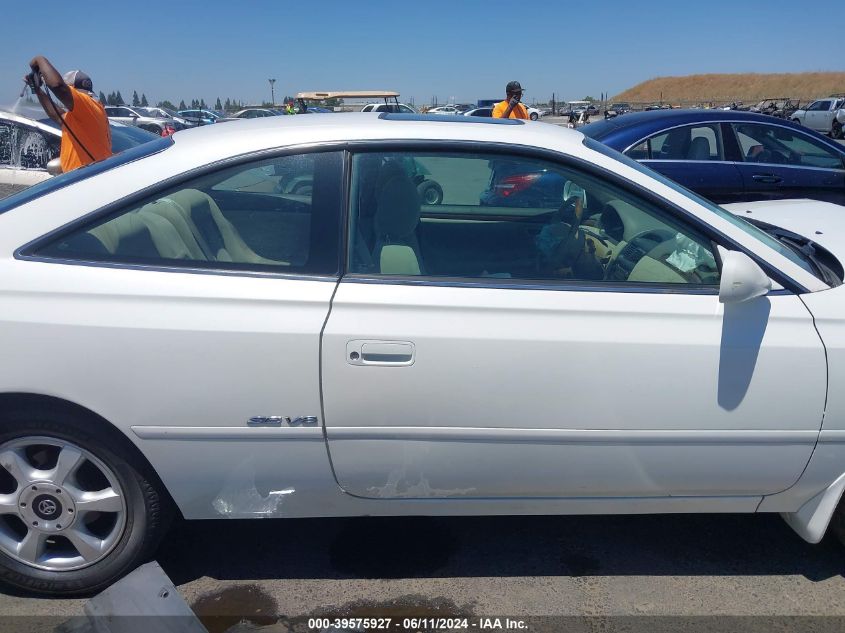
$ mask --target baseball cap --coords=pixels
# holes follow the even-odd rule
[[[63,76],[65,83],[74,87],[74,88],[88,92],[93,92],[93,84],[91,78],[87,74],[80,70],[72,70],[65,73]]]
[[[523,91],[522,87],[518,81],[512,81],[507,84],[506,89],[506,93],[519,92]]]

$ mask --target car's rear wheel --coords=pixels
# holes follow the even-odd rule
[[[532,121],[536,121],[538,118],[538,114],[534,112],[530,114],[530,118]]]
[[[75,417],[56,418],[47,412],[4,413],[0,418],[0,579],[20,588],[46,594],[67,594],[88,593],[104,588],[132,569],[153,551],[165,527],[164,499],[127,450],[95,433],[98,427]]]

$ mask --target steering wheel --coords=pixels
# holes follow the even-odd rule
[[[618,281],[626,281],[638,262],[656,247],[668,240],[675,238],[675,233],[667,229],[650,229],[636,234],[624,247],[608,266],[605,272],[605,280]]]

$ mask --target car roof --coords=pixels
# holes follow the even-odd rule
[[[352,99],[359,98],[398,98],[400,93],[391,91],[366,90],[364,91],[337,91],[315,92],[300,92],[296,94],[296,99],[300,99],[321,100],[335,98],[348,98]]]
[[[585,135],[600,141],[616,149],[625,149],[631,144],[662,130],[688,124],[715,122],[750,122],[779,125],[794,129],[826,141],[823,137],[804,127],[783,119],[777,119],[765,114],[734,110],[679,109],[665,110],[655,110],[629,113],[624,116],[596,122],[581,128]]]
[[[0,111],[0,120],[5,120],[27,125],[31,126],[50,133],[57,134],[58,130],[47,123],[9,112],[4,111]]]
[[[269,117],[244,120],[236,126],[204,126],[181,131],[174,136],[174,147],[167,153],[184,155],[185,163],[205,164],[239,155],[275,148],[364,140],[428,140],[498,142],[526,145],[573,153],[583,151],[583,136],[580,132],[557,126],[528,121],[465,117],[461,115],[437,117],[414,114],[384,113],[356,113],[333,117]]]

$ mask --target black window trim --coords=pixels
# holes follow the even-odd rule
[[[338,240],[335,248],[336,272],[332,274],[321,273],[287,272],[268,266],[219,262],[208,262],[209,266],[197,261],[168,260],[161,263],[65,258],[35,254],[38,250],[72,233],[111,215],[117,216],[121,212],[143,200],[196,178],[224,169],[249,163],[305,153],[325,153],[336,152],[341,154],[341,162],[345,170],[345,142],[300,144],[240,154],[191,169],[143,188],[73,220],[31,241],[15,250],[14,259],[57,264],[107,268],[231,276],[293,279],[337,282],[340,276],[343,252],[343,231],[338,230]],[[342,183],[339,202],[344,203],[348,188]],[[338,212],[338,222],[342,221],[346,214],[343,206]]]
[[[497,142],[441,140],[405,140],[394,139],[378,141],[356,141],[347,143],[349,153],[396,152],[422,152],[479,153],[502,154],[544,160],[582,171],[594,177],[605,180],[648,201],[670,217],[679,219],[715,244],[744,253],[760,266],[769,277],[789,291],[795,294],[803,294],[810,291],[781,271],[725,234],[679,206],[636,183],[583,159],[545,148]],[[457,278],[453,282],[447,277],[416,276],[412,278],[352,273],[348,270],[348,259],[345,248],[341,280],[389,279],[394,283],[411,283],[419,285],[459,286],[468,283]],[[487,287],[500,287],[502,279],[473,278],[473,283]],[[659,292],[670,292],[682,284],[656,284],[648,284]],[[589,287],[617,292],[618,284],[603,285],[593,281]],[[556,289],[560,289],[573,282],[569,280],[562,280],[553,284],[541,284]],[[351,210],[348,203],[344,209],[344,221],[348,231]],[[537,286],[537,280],[515,280],[527,285]],[[706,294],[718,294],[718,287],[706,286],[715,291]],[[716,249],[714,253],[721,270],[721,262]],[[684,284],[689,289],[703,286]],[[638,292],[634,287],[628,292]],[[574,282],[584,287],[583,282]],[[608,147],[609,152],[615,151]]]

